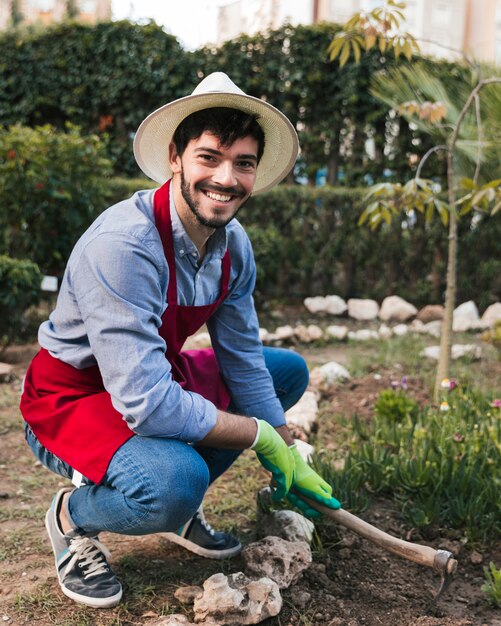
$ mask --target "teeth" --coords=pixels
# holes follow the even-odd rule
[[[206,194],[208,197],[214,200],[222,202],[226,202],[230,201],[232,196],[228,195],[223,195],[215,193],[216,192],[207,191]]]

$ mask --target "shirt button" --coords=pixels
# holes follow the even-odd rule
[[[195,253],[192,253],[192,255],[195,259],[197,257],[197,253],[193,252]]]
[[[180,249],[180,254],[184,254],[185,250],[184,252],[184,249]]]

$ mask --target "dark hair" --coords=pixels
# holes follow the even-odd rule
[[[224,147],[230,146],[238,139],[250,136],[258,141],[258,151],[257,155],[258,163],[261,158],[264,150],[265,140],[264,132],[258,122],[258,115],[249,114],[237,109],[222,107],[215,107],[198,111],[185,118],[174,131],[173,140],[177,153],[181,156],[191,140],[199,138],[204,132],[208,132],[216,136]]]

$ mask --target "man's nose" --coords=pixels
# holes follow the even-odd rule
[[[237,180],[232,162],[228,161],[222,161],[218,166],[214,172],[213,177],[213,181],[218,184],[222,186],[228,187],[233,186],[237,183]]]

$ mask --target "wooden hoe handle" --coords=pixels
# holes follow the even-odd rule
[[[436,550],[428,546],[413,543],[394,537],[362,520],[356,516],[343,509],[335,510],[319,504],[301,495],[302,500],[307,501],[309,505],[338,523],[379,546],[406,559],[434,569],[444,576],[452,575],[456,571],[457,563],[450,552],[442,550]]]

